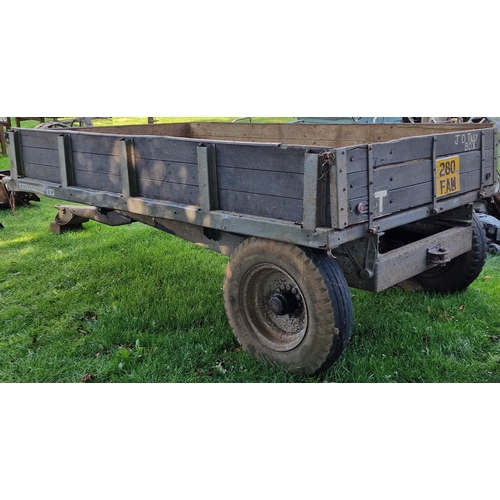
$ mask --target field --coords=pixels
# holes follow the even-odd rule
[[[329,371],[317,378],[295,375],[269,363],[260,363],[239,348],[226,319],[222,297],[222,284],[227,258],[146,226],[135,225],[112,228],[92,222],[86,223],[83,231],[56,235],[48,231],[56,212],[53,199],[42,198],[40,203],[0,212],[0,286],[0,382],[354,382],[500,382],[500,316],[498,312],[500,293],[500,256],[489,256],[482,274],[465,292],[447,297],[395,288],[376,294],[352,289],[355,317],[353,338],[340,360]],[[0,156],[0,170],[8,168],[8,158]],[[130,119],[113,119],[113,123],[131,123]]]

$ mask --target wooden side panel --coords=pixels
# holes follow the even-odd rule
[[[300,223],[302,219],[302,200],[289,198],[275,195],[270,196],[252,193],[239,192],[228,190],[221,190],[219,193],[219,203],[223,210],[244,214],[253,215],[296,222]]]
[[[53,149],[53,150],[58,148],[58,137],[60,133],[53,131],[42,130],[28,129],[21,129],[23,147],[31,147],[39,149]]]
[[[161,200],[190,205],[199,205],[199,197],[196,143],[192,141],[186,141],[174,139],[167,137],[139,137],[133,136],[133,148],[138,196],[155,200]]]
[[[178,199],[179,203],[190,204],[198,204],[198,172],[195,164],[169,162],[157,160],[145,160],[136,158],[136,162],[138,191],[138,196],[159,200],[174,200]],[[185,186],[184,196],[182,186]]]
[[[24,167],[24,174],[28,177],[47,181],[57,183],[61,182],[59,163],[58,134],[54,134],[46,135],[42,131],[32,130],[27,131],[21,130],[21,139],[22,155]]]
[[[74,176],[75,186],[87,189],[94,189],[99,191],[103,191],[115,193],[121,193],[121,179],[119,175],[109,173],[91,172],[84,170],[76,169],[75,167]]]
[[[367,185],[368,181],[366,158],[362,150],[357,149],[352,156],[353,160],[349,165],[353,165],[353,171],[348,173],[349,219],[349,225],[360,223],[368,220],[367,211],[359,213],[356,208],[360,203],[367,209],[371,206],[375,217],[381,217],[393,213],[433,202],[434,192],[432,159],[429,158],[381,166],[374,169],[374,184],[373,191],[376,195],[372,201],[368,199],[369,193]],[[460,154],[460,194],[480,189],[481,183],[481,151],[477,149]],[[493,149],[484,150],[484,162],[488,167],[483,170],[484,178],[493,169]],[[456,148],[444,147],[440,151],[448,155],[457,153]],[[365,170],[360,169],[365,162]],[[446,200],[446,195],[438,200]]]
[[[160,160],[170,162],[176,162],[197,164],[197,147],[199,143],[190,140],[174,139],[167,137],[134,137],[134,146],[136,161],[145,160]]]
[[[59,167],[54,167],[43,165],[36,163],[30,163],[24,162],[25,176],[40,180],[57,183],[61,183],[61,178],[60,171]]]
[[[453,130],[459,132],[475,129],[492,129],[492,124],[479,125],[475,124],[403,124],[399,123],[389,124],[269,124],[247,123],[190,123],[190,137],[206,140],[218,140],[252,142],[268,142],[295,145],[332,147],[338,148],[356,145],[379,143],[407,137],[427,135],[442,134]]]
[[[216,154],[218,169],[219,199],[219,206],[221,210],[294,221],[302,221],[303,178],[305,154],[304,148],[286,148],[270,145],[240,145],[216,143]]]

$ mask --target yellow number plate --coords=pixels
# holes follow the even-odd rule
[[[455,193],[460,191],[460,156],[449,156],[451,157],[441,158],[436,161],[436,197],[440,197]]]

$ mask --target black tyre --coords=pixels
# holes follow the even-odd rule
[[[488,243],[484,228],[477,215],[473,213],[472,226],[473,231],[472,240],[472,247],[470,251],[451,260],[449,263],[442,267],[438,266],[418,275],[414,278],[423,288],[440,293],[452,293],[461,291],[465,289],[478,277],[482,270],[487,257]]]
[[[224,283],[224,301],[229,321],[240,344],[258,359],[267,359],[284,366],[291,371],[315,374],[325,370],[337,360],[347,344],[352,333],[353,313],[351,295],[345,278],[337,262],[326,253],[303,248],[290,244],[255,238],[246,239],[236,250],[227,265]]]

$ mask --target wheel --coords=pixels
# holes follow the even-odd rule
[[[227,265],[224,283],[224,301],[228,319],[241,346],[260,360],[267,359],[282,365],[291,371],[316,374],[326,370],[337,360],[347,344],[351,335],[353,319],[352,300],[346,280],[337,262],[326,253],[275,241],[250,237],[238,246]]]
[[[500,254],[500,247],[498,244],[494,243],[489,243],[488,248],[488,252],[491,254],[497,255]]]
[[[464,290],[478,277],[482,270],[487,256],[488,243],[483,225],[476,213],[473,213],[472,226],[473,231],[472,240],[472,247],[470,251],[455,258],[444,266],[438,266],[418,275],[413,278],[424,288],[432,291],[439,292],[452,293]]]
[[[45,122],[41,123],[34,128],[39,129],[50,129],[65,128],[69,128],[67,127],[69,126],[62,122],[56,121],[48,121],[50,122]]]

